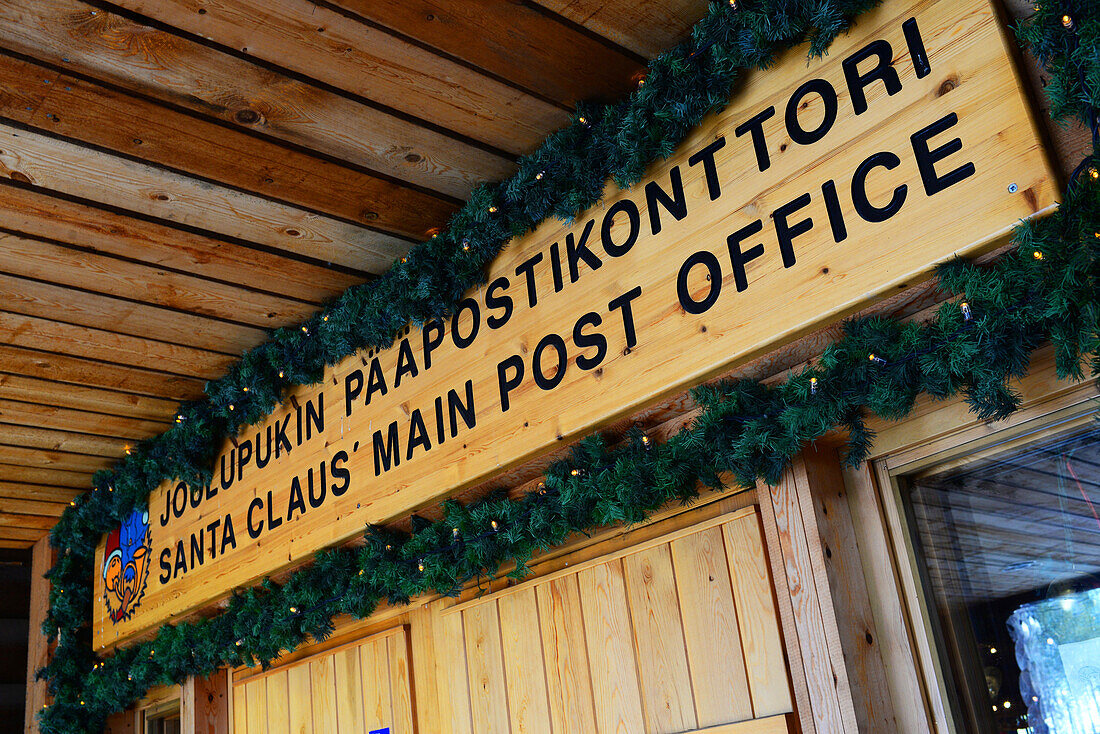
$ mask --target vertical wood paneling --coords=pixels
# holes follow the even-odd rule
[[[289,696],[288,685],[288,674],[286,670],[277,670],[266,677],[267,716],[267,734],[289,734],[290,730]]]
[[[722,528],[738,617],[742,647],[745,660],[754,716],[759,718],[792,711],[792,704],[777,616],[759,522],[755,515],[749,515],[725,524]]]
[[[365,732],[363,720],[363,697],[362,680],[358,647],[352,647],[334,652],[337,724],[340,734],[361,734]]]
[[[333,655],[327,655],[310,662],[312,710],[314,732],[335,732],[337,725],[335,676],[335,663]]]
[[[370,731],[392,726],[392,701],[389,653],[386,639],[376,639],[365,642],[358,648],[360,657],[362,684],[362,696],[364,707],[364,722],[366,730]]]
[[[232,692],[233,730],[234,734],[248,734],[247,701],[245,686],[242,684],[233,686]]]
[[[495,601],[465,609],[462,613],[465,635],[471,709],[474,731],[478,734],[507,734],[510,730],[499,623],[499,618]]]
[[[550,713],[554,731],[559,734],[574,731],[596,731],[596,722],[584,631],[585,626],[578,584],[576,576],[566,576],[538,585],[536,593],[539,610],[541,634],[545,663]]]
[[[312,716],[312,699],[310,673],[310,664],[306,663],[292,666],[287,671],[289,728],[291,734],[310,734],[314,731]]]
[[[36,716],[48,701],[47,681],[35,679],[37,671],[48,663],[49,642],[41,630],[48,610],[50,585],[44,575],[53,564],[53,551],[48,537],[44,537],[33,545],[31,560],[31,570],[28,629],[29,629],[26,680],[26,699],[24,723],[25,732],[37,734],[38,729]]]
[[[404,628],[401,628],[398,632],[388,637],[387,641],[390,672],[392,712],[392,734],[413,734],[413,709],[411,672],[409,662],[408,643]]]
[[[435,620],[438,616],[438,604],[431,603],[409,610],[409,629],[412,667],[415,672],[415,718],[418,732],[444,732],[445,722],[450,722],[451,718],[444,710],[444,698],[441,681],[436,668],[447,654],[438,635]]]
[[[248,734],[267,734],[267,706],[266,683],[265,678],[257,678],[249,681],[244,685],[248,723],[247,730]]]
[[[689,661],[695,690],[698,725],[703,727],[751,718],[752,712],[745,666],[741,645],[737,614],[732,595],[721,530],[715,527],[677,539],[671,543],[671,552],[678,582],[679,600]]]
[[[669,734],[697,728],[693,697],[679,609],[675,576],[668,545],[661,545],[624,557],[623,562],[626,589],[632,618],[635,643],[638,654],[640,683],[646,721],[646,731],[656,734]]]
[[[551,730],[546,681],[546,670],[544,665],[535,588],[528,588],[501,597],[498,602],[507,685],[508,703],[511,731],[515,734],[550,734]]]
[[[444,614],[440,612],[437,616],[437,627],[442,648],[445,652],[438,657],[441,664],[437,668],[437,675],[440,681],[441,699],[446,701],[446,711],[449,715],[449,723],[454,734],[473,734],[473,729],[470,693],[472,686],[467,675],[468,663],[463,625],[463,613]],[[443,601],[440,606],[448,602]]]
[[[593,687],[597,729],[600,734],[630,734],[645,731],[644,717],[640,695],[630,619],[621,563],[616,560],[581,570],[578,577],[585,622],[585,634]]]

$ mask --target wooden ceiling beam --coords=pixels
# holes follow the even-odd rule
[[[367,272],[380,273],[409,248],[409,242],[398,237],[193,178],[164,169],[0,122],[0,175],[73,196],[168,221]]]
[[[0,487],[7,485],[44,485],[48,487],[62,487],[81,491],[85,491],[91,488],[92,473],[43,468],[35,466],[25,466],[8,463],[0,458]]]
[[[176,170],[293,205],[386,231],[419,238],[423,235],[425,220],[441,227],[458,207],[453,199],[417,189],[405,184],[291,148],[259,136],[81,78],[59,73],[51,67],[0,54],[0,116],[63,136],[139,158]]]
[[[21,548],[30,547],[35,542],[48,534],[48,530],[44,529],[36,529],[5,527],[0,528],[0,547],[13,548]]]
[[[693,25],[706,14],[709,0],[533,0],[539,5],[580,25],[647,59],[651,59],[687,38]]]
[[[0,444],[0,463],[32,468],[90,474],[109,467],[116,459],[112,458],[25,447]]]
[[[115,297],[136,300],[150,305],[233,323],[266,329],[296,323],[309,317],[317,308],[313,304],[195,277],[117,258],[88,252],[0,231],[0,272]],[[246,342],[252,342],[263,333],[254,327],[238,332],[227,326],[227,342],[237,335]]]
[[[538,97],[343,14],[306,0],[235,0],[231,3],[205,2],[197,13],[192,0],[114,0],[114,4],[166,25],[190,33],[282,69],[286,69],[463,136],[519,155],[536,149],[550,131],[569,121],[564,106]]]
[[[177,413],[177,401],[167,400],[121,392],[34,378],[21,375],[0,373],[0,401],[17,401],[61,408],[92,412],[169,424]]]
[[[0,343],[8,345],[47,351],[60,354],[100,360],[122,366],[140,367],[160,372],[209,380],[221,377],[235,359],[231,356],[168,343],[7,312],[0,311]]]
[[[14,513],[5,511],[2,502],[0,502],[0,529],[7,530],[15,528],[31,529],[44,531],[48,531],[57,521],[57,516],[52,515],[40,516]]]
[[[0,400],[0,423],[65,431],[77,431],[81,433],[119,439],[124,445],[132,445],[135,441],[157,435],[171,426],[169,422],[153,421],[114,415],[8,400]],[[0,440],[0,444],[17,442]]]
[[[8,311],[47,319],[61,317],[69,323],[132,336],[144,337],[235,356],[264,341],[267,331],[235,323],[212,319],[202,316],[119,299],[48,283],[0,273],[0,300]],[[7,244],[0,234],[0,253]]]
[[[265,251],[213,238],[163,224],[129,216],[91,205],[6,183],[0,178],[0,221],[6,229],[22,232],[31,237],[76,244],[83,248],[167,270],[199,277],[266,293],[279,293],[288,298],[319,304],[362,281],[360,277]]]
[[[84,386],[94,389],[114,390],[136,395],[180,401],[200,398],[203,394],[204,379],[153,372],[124,365],[111,364],[98,360],[42,351],[41,347],[20,347],[0,342],[0,365],[6,373],[75,386]]]
[[[0,512],[23,515],[33,515],[58,518],[68,506],[68,502],[47,502],[18,498],[12,498],[0,496]]]
[[[0,423],[0,444],[50,451],[59,451],[90,456],[110,458],[116,460],[124,455],[125,449],[135,442],[124,439],[69,431],[60,431],[22,425]],[[79,430],[83,427],[77,424],[71,427]]]
[[[252,130],[258,131],[320,153],[464,200],[478,182],[505,178],[515,167],[505,156],[341,94],[215,50],[199,42],[144,25],[75,0],[7,0],[0,4],[0,46],[66,69],[76,69],[117,86]]]
[[[7,500],[19,500],[50,505],[58,504],[67,507],[69,502],[84,491],[87,487],[79,488],[46,486],[34,484],[0,481],[0,502]],[[35,514],[50,514],[44,512]]]
[[[585,33],[559,17],[523,3],[485,0],[329,0],[331,4],[379,26],[457,59],[570,108],[579,101],[593,99],[614,100],[634,89],[633,77],[643,68],[639,58],[632,53]]]

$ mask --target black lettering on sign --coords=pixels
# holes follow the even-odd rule
[[[510,285],[508,278],[502,276],[492,281],[487,288],[485,303],[487,309],[502,309],[503,313],[499,315],[495,314],[489,314],[486,319],[486,323],[490,329],[498,329],[507,324],[512,315],[514,307],[512,296],[503,293]]]
[[[843,60],[842,66],[856,116],[867,110],[866,88],[874,81],[881,81],[886,89],[887,95],[891,96],[901,91],[902,87],[897,71],[891,64],[893,53],[891,46],[887,41],[879,39],[870,43]],[[872,56],[875,60],[875,65],[861,73],[858,69],[858,64]]]
[[[631,199],[623,199],[610,206],[602,219],[601,240],[604,251],[611,257],[619,257],[627,254],[636,242],[640,227],[640,213],[636,204]],[[615,216],[621,212],[627,215],[628,230],[627,235],[622,243],[615,243],[612,237]]]
[[[601,325],[602,321],[600,315],[595,312],[589,312],[582,315],[575,323],[572,336],[574,344],[581,350],[591,347],[596,347],[595,355],[587,356],[582,353],[577,355],[576,363],[579,368],[586,371],[593,369],[603,362],[607,352],[607,340],[599,331],[589,334],[584,333],[583,328],[590,325],[597,327]]]
[[[793,238],[811,230],[813,225],[812,219],[807,217],[792,225],[788,223],[788,217],[811,203],[810,193],[805,193],[790,202],[779,207],[772,215],[782,259],[785,268],[791,268],[796,261],[793,245]]]
[[[900,158],[891,152],[878,152],[869,157],[858,166],[852,180],[852,192],[853,204],[857,213],[866,221],[874,223],[885,221],[898,212],[905,200],[907,192],[907,186],[903,184],[896,187],[890,200],[885,206],[877,207],[871,204],[868,198],[866,182],[869,172],[878,166],[890,171],[900,165]]]
[[[716,257],[710,252],[705,250],[694,253],[687,258],[681,266],[677,278],[677,291],[679,302],[685,312],[695,315],[702,314],[714,305],[721,291],[722,277],[720,265]],[[691,270],[698,265],[704,266],[708,273],[706,294],[700,300],[696,300],[689,289],[688,280]]]
[[[558,334],[549,334],[539,341],[533,353],[532,364],[532,369],[535,382],[540,388],[547,391],[553,389],[564,379],[567,362],[567,352],[564,340]],[[546,349],[553,347],[557,357],[557,361],[553,372],[548,377],[544,372],[542,366],[542,357]]]
[[[761,220],[757,219],[728,236],[727,241],[736,290],[740,293],[748,288],[746,264],[764,254],[764,246],[760,243],[755,244],[747,250],[742,250],[741,244],[748,238],[761,232],[763,228]]]
[[[432,353],[443,341],[445,337],[445,327],[444,322],[440,319],[437,318],[427,321],[422,328],[424,363],[424,369],[426,370],[430,368],[432,364],[431,357]]]
[[[571,283],[579,280],[579,263],[582,259],[593,272],[602,266],[602,260],[586,245],[595,223],[595,219],[590,219],[583,228],[578,242],[571,231],[566,236],[566,251]]]
[[[694,166],[701,162],[703,163],[706,183],[709,197],[711,201],[718,199],[721,194],[720,182],[718,178],[714,153],[724,147],[726,141],[723,136],[719,136],[715,141],[691,155],[688,159],[689,166]]]
[[[822,139],[830,130],[836,120],[838,111],[838,100],[836,92],[830,83],[822,79],[811,79],[797,88],[788,101],[785,112],[785,123],[787,132],[793,141],[802,145],[810,145]],[[816,94],[822,99],[824,112],[822,120],[814,130],[804,130],[797,114],[803,100],[808,94]]]
[[[766,136],[763,131],[763,122],[774,116],[775,112],[774,105],[769,107],[735,128],[735,136],[740,137],[747,132],[751,133],[751,138],[756,156],[759,170],[763,172],[771,166]]]
[[[672,191],[671,197],[656,181],[649,181],[644,188],[652,234],[656,235],[662,230],[662,224],[658,205],[670,214],[676,221],[680,221],[687,216],[687,203],[679,166],[674,166],[670,171],[670,180]]]
[[[937,174],[935,167],[938,162],[962,149],[962,141],[957,137],[932,150],[928,148],[930,139],[958,123],[957,113],[952,112],[911,136],[911,141],[924,187],[928,196],[932,196],[976,173],[973,162],[968,162],[945,174]]]

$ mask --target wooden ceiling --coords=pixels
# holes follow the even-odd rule
[[[269,330],[303,319],[327,299],[381,272],[431,228],[443,225],[477,183],[507,177],[517,160],[563,123],[579,99],[615,99],[629,91],[646,60],[679,41],[706,10],[704,0],[94,0],[3,0],[0,4],[0,547],[26,547],[46,534],[72,497],[89,487],[92,472],[110,466],[130,445],[168,428],[179,400],[200,397],[204,381],[220,376],[238,355],[264,340]]]

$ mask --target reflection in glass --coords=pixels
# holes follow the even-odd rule
[[[909,478],[903,491],[929,608],[937,615],[937,641],[960,730],[977,733],[1100,734],[1100,431],[1094,426],[1089,429],[992,452]]]

